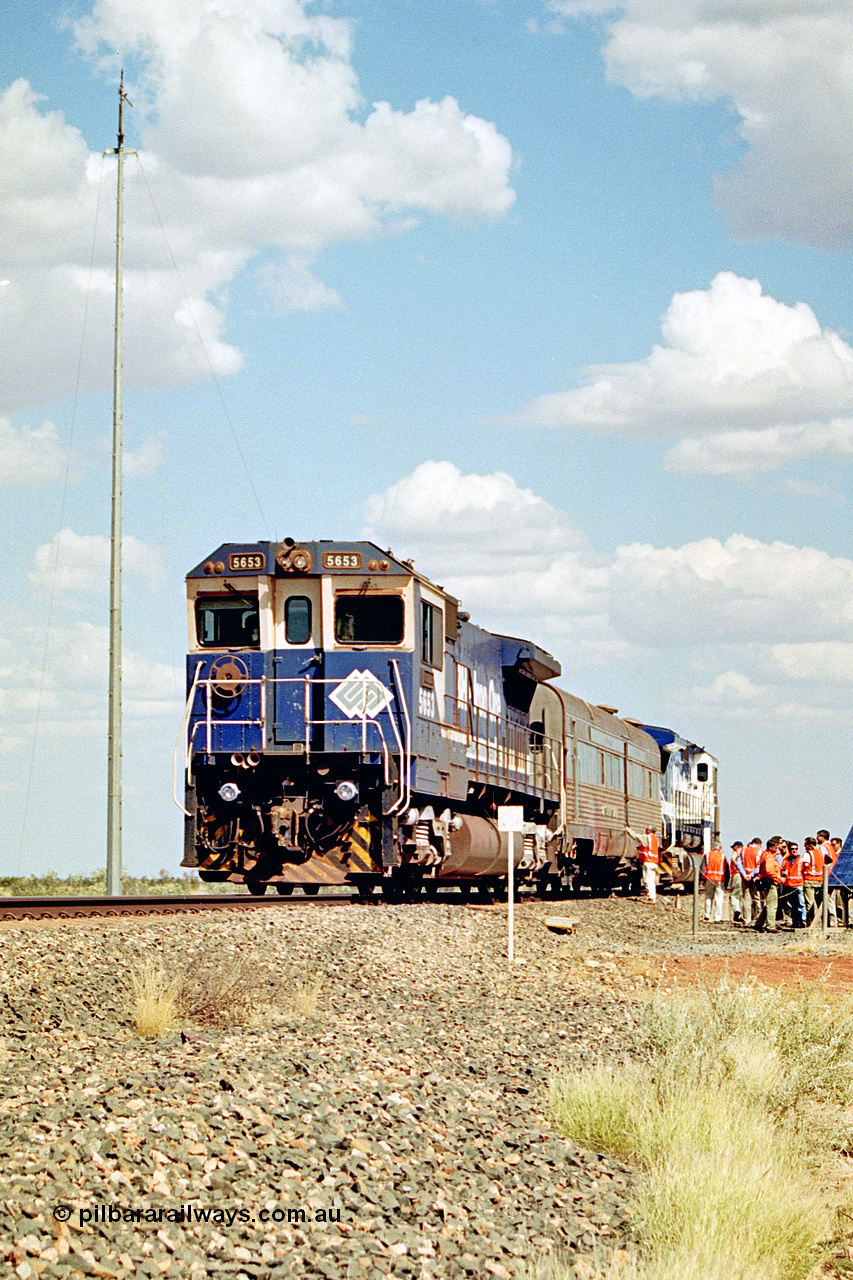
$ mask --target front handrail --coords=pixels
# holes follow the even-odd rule
[[[388,810],[389,815],[408,807],[411,796],[410,776],[411,756],[411,722],[397,660],[393,658],[390,663],[394,679],[398,700],[402,712],[405,729],[405,745],[401,744],[400,785],[400,796],[393,806]],[[397,734],[398,742],[400,742],[399,734]]]
[[[189,817],[189,812],[177,796],[177,761],[179,749],[183,749],[183,771],[188,786],[192,784],[192,761],[199,733],[203,731],[205,754],[212,754],[214,729],[218,725],[259,728],[264,738],[267,730],[267,685],[304,685],[305,756],[311,758],[311,730],[320,727],[348,727],[361,722],[361,752],[376,749],[382,754],[383,774],[386,785],[390,782],[390,762],[391,752],[379,717],[386,713],[401,760],[400,793],[391,812],[395,811],[405,803],[410,792],[408,778],[408,762],[411,756],[411,726],[399,671],[395,672],[396,691],[406,729],[405,741],[401,735],[388,703],[378,711],[376,716],[370,716],[365,709],[359,717],[321,718],[310,715],[311,688],[319,684],[336,686],[340,681],[332,678],[319,680],[308,677],[244,677],[199,679],[201,661],[196,668],[187,700],[173,757],[173,798],[177,806]],[[230,716],[221,720],[214,718],[211,691],[214,686],[218,690],[230,687],[241,691],[251,685],[259,688],[259,710],[257,715],[235,718]],[[203,716],[190,725],[197,695],[202,689],[208,692]],[[368,728],[375,730],[378,740],[375,748],[368,744]]]
[[[181,769],[181,776],[189,780],[187,747],[189,738],[189,722],[199,678],[199,673],[203,666],[203,662],[199,661],[196,665],[179,732],[173,752],[173,799],[176,804],[186,816],[191,816],[184,803],[179,799],[178,784],[178,758],[179,748],[183,747],[184,758]]]

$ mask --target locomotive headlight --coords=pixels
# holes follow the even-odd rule
[[[358,798],[358,786],[352,781],[347,780],[341,782],[335,787],[334,792],[338,799],[344,802],[350,802]]]
[[[239,788],[234,782],[227,782],[221,786],[218,793],[223,800],[230,803],[236,800],[241,793]]]

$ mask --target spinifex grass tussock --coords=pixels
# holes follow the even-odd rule
[[[209,953],[201,951],[188,959],[179,975],[179,1006],[181,1014],[194,1023],[202,1025],[244,1025],[257,1020],[262,1009],[269,1004],[271,995],[277,994],[277,984],[268,972],[262,958],[237,951]]]
[[[686,1255],[671,1256],[664,1261],[641,1257],[633,1250],[618,1250],[607,1258],[587,1257],[572,1265],[558,1255],[550,1255],[535,1264],[524,1274],[525,1280],[696,1280],[694,1260]],[[768,1275],[763,1267],[751,1267],[721,1259],[717,1264],[712,1263],[702,1273],[702,1280],[768,1280]]]
[[[176,1019],[203,1026],[224,1026],[256,1024],[275,1017],[282,1003],[291,1003],[303,1013],[313,1012],[319,998],[319,984],[286,984],[282,975],[272,969],[264,955],[235,950],[213,951],[205,947],[184,958],[169,974],[156,964],[148,962],[131,975],[131,1007],[134,1024],[141,1035],[157,1036],[170,1029]]]
[[[657,1078],[677,1084],[692,1073],[735,1089],[739,1097],[752,1096],[775,1118],[787,1114],[791,1124],[812,1120],[807,1104],[832,1102],[844,1106],[853,1088],[853,1001],[816,985],[785,989],[752,983],[732,984],[726,982],[681,992],[671,997],[658,996],[648,1010],[646,1026]]]
[[[322,976],[307,980],[299,980],[294,984],[291,996],[292,1006],[297,1013],[306,1016],[311,1016],[316,1012],[323,984]]]
[[[131,974],[132,1010],[133,1022],[139,1036],[154,1038],[158,1037],[171,1027],[178,1013],[179,984],[175,977],[168,977],[162,969],[148,963]]]
[[[552,1083],[552,1104],[562,1130],[585,1147],[612,1152],[635,1164],[643,1173],[634,1215],[640,1254],[631,1264],[638,1280],[711,1280],[756,1277],[766,1280],[803,1280],[819,1261],[835,1231],[840,1206],[827,1191],[827,1166],[833,1144],[840,1144],[843,1108],[853,1085],[853,1005],[828,1003],[821,988],[787,992],[759,985],[722,985],[655,997],[645,1016],[649,1050],[645,1061],[557,1075]]]

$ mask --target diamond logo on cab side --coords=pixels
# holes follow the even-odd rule
[[[371,672],[355,670],[328,694],[330,699],[348,718],[363,717],[375,719],[392,700],[392,693]]]

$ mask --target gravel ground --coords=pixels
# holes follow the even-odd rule
[[[200,918],[157,918],[11,928],[1,931],[0,1150],[5,1177],[0,1195],[0,1253],[16,1276],[195,1276],[353,1278],[531,1276],[542,1257],[556,1251],[583,1275],[585,1259],[620,1247],[630,1237],[631,1170],[608,1158],[578,1149],[557,1135],[547,1109],[547,1082],[554,1067],[622,1059],[642,1046],[637,1014],[666,956],[761,955],[785,945],[727,925],[705,926],[693,941],[689,903],[614,899],[518,906],[515,966],[506,964],[506,909],[444,905],[279,907]],[[263,1005],[252,1024],[213,1026],[186,1016],[157,1040],[140,1038],[130,1018],[130,972],[147,964],[171,973],[188,968],[200,980],[224,958],[251,977]],[[542,924],[549,914],[573,915],[581,922],[573,935],[552,935]]]

